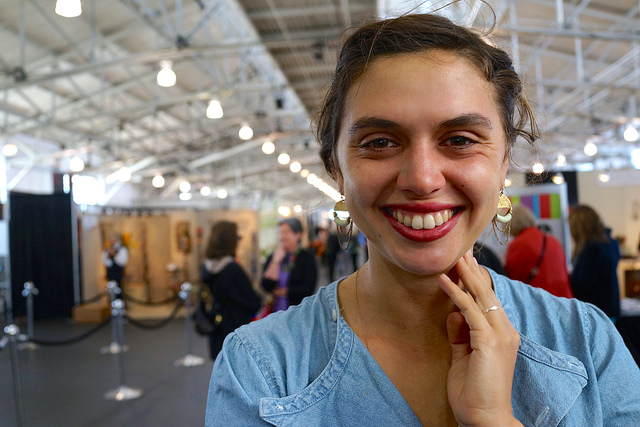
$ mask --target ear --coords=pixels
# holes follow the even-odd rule
[[[338,188],[337,188],[340,193],[344,195],[344,180],[341,171],[337,167],[336,170],[334,174],[334,178]]]
[[[500,183],[500,187],[501,189],[504,185],[504,184],[509,166],[510,160],[510,149],[507,149],[507,150],[504,157],[500,171],[501,180]]]

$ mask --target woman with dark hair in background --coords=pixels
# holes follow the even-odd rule
[[[205,259],[201,271],[201,279],[208,287],[216,303],[221,306],[220,311],[222,322],[215,332],[209,338],[211,360],[215,359],[221,348],[225,337],[239,327],[250,322],[254,313],[261,307],[261,297],[254,291],[249,278],[243,269],[235,260],[239,237],[237,230],[237,224],[229,221],[219,221],[212,225],[205,251]]]
[[[580,205],[573,208],[569,216],[570,233],[574,242],[573,257],[573,267],[570,280],[575,297],[580,300],[591,303],[603,310],[613,321],[620,316],[620,296],[617,275],[617,264],[618,260],[615,250],[610,241],[605,228],[597,212],[589,206]]]

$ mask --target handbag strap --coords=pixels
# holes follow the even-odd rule
[[[546,248],[547,235],[543,234],[542,248],[537,261],[535,265],[532,269],[530,273],[528,278],[526,279],[525,283],[530,283],[530,282],[539,272],[539,268],[543,260]]]

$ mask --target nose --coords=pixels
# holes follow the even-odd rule
[[[443,188],[446,183],[445,175],[446,171],[446,160],[434,145],[427,142],[417,142],[412,144],[405,150],[397,180],[397,184],[400,190],[406,193],[411,197],[417,197],[426,196]]]

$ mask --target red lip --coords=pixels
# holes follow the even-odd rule
[[[453,217],[443,224],[432,229],[427,229],[417,230],[402,224],[397,221],[386,211],[382,210],[385,217],[392,227],[402,236],[412,241],[419,242],[429,242],[437,240],[449,233],[456,225],[460,217],[459,212],[454,215]],[[447,209],[451,209],[451,207],[432,209],[431,205],[428,210],[423,212],[431,212],[435,210]],[[417,209],[410,209],[406,207],[401,207],[394,205],[394,209],[405,209],[415,211]]]

